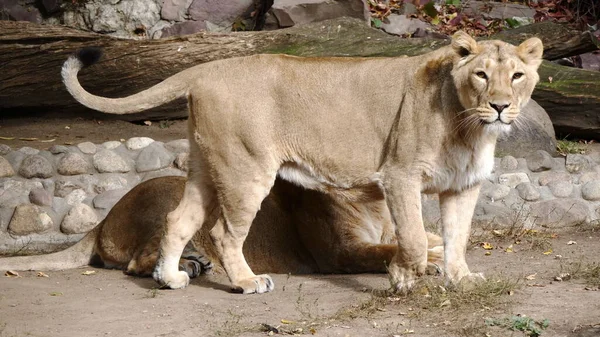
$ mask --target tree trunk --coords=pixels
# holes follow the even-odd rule
[[[380,56],[419,55],[447,44],[448,40],[401,39],[370,28],[361,20],[342,18],[283,30],[224,34],[204,33],[159,40],[123,40],[60,26],[38,25],[25,22],[0,21],[0,110],[2,116],[32,114],[59,117],[82,115],[98,118],[112,117],[86,109],[79,104],[66,92],[60,78],[60,69],[64,61],[75,50],[89,45],[104,48],[105,56],[97,65],[81,71],[79,80],[90,92],[109,97],[125,96],[149,87],[192,65],[219,59],[262,53],[282,53],[301,56]],[[600,73],[579,70],[544,62],[540,70],[541,81],[533,97],[550,113],[558,133],[566,132],[572,135],[600,138]],[[599,49],[596,40],[588,34],[570,30],[558,25],[545,23],[533,25],[499,34],[498,37],[516,44],[533,35],[540,36],[546,45],[545,58],[553,59],[572,55],[575,49],[577,53]],[[131,120],[187,117],[183,100],[144,113],[117,117]],[[574,129],[572,125],[580,125],[582,119],[587,130]],[[569,127],[563,132],[563,126]]]

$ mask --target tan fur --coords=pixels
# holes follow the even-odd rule
[[[323,194],[306,190],[279,179],[270,194],[264,201],[244,246],[244,253],[253,269],[264,272],[287,273],[342,273],[385,272],[385,264],[391,260],[395,252],[393,229],[385,204],[381,202],[358,204],[341,203]],[[123,269],[131,275],[150,276],[156,264],[161,235],[165,227],[166,216],[177,206],[183,194],[185,177],[160,177],[141,183],[125,195],[113,208],[102,222],[80,242],[61,252],[46,255],[6,258],[0,259],[0,270],[56,270],[80,267],[92,262],[111,268]],[[216,259],[215,249],[208,235],[212,225],[205,226],[188,246],[180,265],[180,269],[197,272],[200,267],[192,268],[191,262],[208,262],[200,256]],[[443,263],[441,238],[429,233],[431,247],[428,261],[434,265]]]
[[[465,261],[465,252],[471,217],[481,182],[491,173],[495,143],[498,135],[508,130],[531,94],[538,79],[537,68],[541,62],[542,44],[538,38],[529,39],[517,47],[498,41],[477,42],[465,33],[459,32],[454,35],[451,45],[421,56],[406,58],[302,58],[279,55],[261,55],[216,61],[189,68],[142,92],[125,98],[112,99],[91,95],[80,86],[76,76],[82,64],[74,57],[63,65],[63,79],[70,93],[85,106],[101,111],[120,114],[137,112],[185,95],[189,103],[190,171],[182,200],[176,209],[168,215],[166,232],[161,240],[160,255],[153,276],[159,283],[172,288],[186,287],[189,276],[178,269],[178,260],[186,244],[212,214],[219,218],[211,233],[219,257],[233,286],[247,293],[271,291],[275,285],[267,274],[256,275],[247,264],[242,249],[251,224],[263,200],[268,194],[277,176],[308,188],[328,193],[351,202],[385,199],[394,224],[398,247],[388,269],[395,289],[405,292],[424,271],[427,263],[427,239],[421,216],[420,192],[439,193],[442,211],[446,277],[454,284],[465,278],[479,277],[470,272]],[[373,74],[386,74],[385,78],[373,79]]]

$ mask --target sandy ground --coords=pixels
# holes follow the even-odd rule
[[[230,292],[227,279],[221,275],[200,276],[184,290],[157,290],[153,280],[130,277],[119,271],[89,268],[47,273],[48,277],[39,277],[36,272],[20,272],[18,277],[0,277],[0,336],[260,336],[269,334],[261,330],[262,324],[278,328],[280,333],[291,332],[320,336],[387,336],[400,335],[423,336],[526,336],[522,332],[486,325],[486,318],[499,320],[516,315],[527,316],[539,321],[548,320],[549,326],[542,332],[542,336],[600,336],[600,278],[584,279],[580,273],[572,273],[576,278],[562,282],[552,280],[563,271],[573,271],[580,262],[587,267],[600,265],[600,231],[572,232],[548,240],[545,249],[530,248],[526,242],[514,246],[512,254],[504,251],[512,241],[492,242],[491,256],[476,245],[468,252],[471,270],[484,272],[492,282],[518,283],[516,288],[491,296],[477,287],[469,293],[453,292],[449,302],[432,300],[420,285],[410,297],[380,295],[388,285],[386,275],[273,275],[276,286],[275,292],[259,295],[243,295]],[[554,251],[550,254],[543,254],[550,247]],[[94,271],[92,275],[83,275],[87,271]],[[427,277],[435,283],[439,278]]]
[[[600,227],[583,231],[570,229],[553,238],[546,232],[533,241],[545,243],[540,247],[534,247],[525,240],[518,245],[508,238],[492,242],[491,255],[486,255],[476,239],[468,254],[471,270],[485,272],[490,281],[485,284],[516,283],[516,287],[492,295],[480,286],[469,292],[441,292],[439,287],[418,286],[413,294],[407,297],[382,294],[389,284],[385,275],[273,275],[276,285],[275,292],[261,295],[243,295],[230,293],[227,278],[221,275],[204,276],[194,280],[188,288],[181,290],[156,290],[154,280],[129,277],[119,271],[89,268],[45,273],[50,277],[39,277],[36,272],[20,272],[18,277],[7,277],[0,273],[0,336],[255,336],[268,335],[263,324],[278,329],[279,334],[291,333],[324,336],[524,336],[522,331],[513,331],[507,326],[490,326],[489,322],[518,315],[531,317],[540,323],[547,318],[549,324],[541,336],[600,336],[600,275],[586,277],[582,271],[574,273],[575,278],[564,282],[552,281],[563,271],[576,271],[578,264],[600,273],[600,256]],[[97,143],[143,135],[164,142],[185,137],[184,121],[156,122],[149,126],[117,121],[46,119],[0,119],[0,137],[14,138],[0,141],[14,148],[25,146],[44,149],[54,144],[75,144],[85,141]],[[504,251],[512,243],[514,253]],[[90,275],[83,275],[83,271],[95,271]],[[430,278],[431,282],[441,284],[438,279]],[[30,141],[18,138],[37,138]]]

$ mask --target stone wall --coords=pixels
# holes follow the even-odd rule
[[[0,253],[13,253],[20,250],[43,251],[54,249],[59,245],[78,240],[104,218],[112,206],[128,191],[140,182],[155,177],[169,175],[185,175],[189,146],[185,139],[164,143],[143,137],[135,137],[124,142],[112,141],[101,144],[86,142],[73,146],[54,145],[47,150],[38,150],[27,147],[12,149],[5,145],[0,145]],[[498,228],[519,223],[530,227],[569,226],[597,221],[600,217],[600,154],[592,156],[575,154],[554,158],[544,151],[538,151],[525,158],[505,157],[496,159],[494,174],[483,185],[474,221]],[[439,210],[435,196],[424,196],[424,216],[429,223],[439,223]]]

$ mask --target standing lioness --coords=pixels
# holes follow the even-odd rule
[[[271,291],[274,285],[269,275],[254,275],[241,251],[251,223],[277,176],[308,188],[335,194],[348,200],[375,200],[385,198],[396,229],[398,249],[389,266],[391,281],[397,290],[406,291],[427,266],[427,240],[421,216],[420,192],[439,193],[443,231],[446,277],[451,283],[472,275],[464,258],[471,220],[481,181],[491,173],[497,135],[508,130],[534,89],[543,48],[540,39],[531,38],[517,47],[500,41],[477,42],[463,32],[454,34],[451,45],[421,56],[409,58],[302,58],[279,55],[261,55],[216,61],[189,68],[138,94],[118,99],[99,97],[86,92],[77,81],[77,73],[84,65],[85,55],[69,58],[63,67],[62,74],[66,87],[77,100],[92,109],[115,114],[135,113],[186,95],[189,105],[190,162],[188,180],[180,205],[167,216],[167,228],[161,242],[160,255],[153,275],[158,282],[172,288],[185,287],[189,281],[188,274],[178,270],[179,258],[186,244],[216,207],[219,211],[219,220],[211,232],[219,257],[233,285],[246,293]],[[385,79],[372,80],[372,74],[387,74]]]

